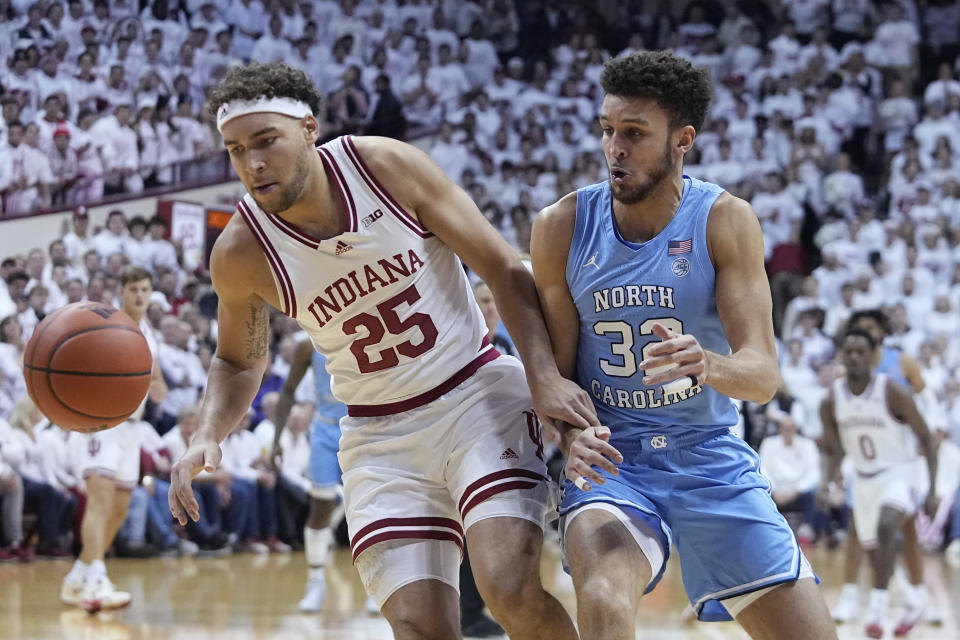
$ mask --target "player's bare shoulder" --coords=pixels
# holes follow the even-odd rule
[[[714,203],[710,211],[707,227],[707,242],[710,255],[715,265],[731,252],[758,252],[761,261],[763,257],[763,237],[758,217],[749,202],[724,191]]]
[[[535,258],[544,254],[556,256],[563,256],[564,260],[570,248],[576,221],[577,201],[577,192],[573,191],[539,212],[534,221],[531,239],[531,253]]]
[[[416,201],[416,191],[423,180],[424,165],[431,162],[428,155],[413,145],[389,138],[377,136],[351,136],[350,140],[363,162],[373,175],[396,200],[407,209],[411,211],[415,209],[413,205]]]
[[[235,214],[217,239],[211,252],[210,265],[211,277],[215,288],[220,298],[247,297],[252,293],[274,306],[278,306],[279,302],[269,265],[261,247],[241,216]]]

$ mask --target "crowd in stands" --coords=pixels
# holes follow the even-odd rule
[[[820,403],[838,372],[836,341],[854,310],[881,309],[890,322],[886,344],[915,358],[926,386],[918,397],[927,421],[942,442],[939,487],[947,515],[928,543],[934,549],[951,542],[947,556],[960,563],[957,461],[960,457],[960,7],[951,0],[772,0],[592,3],[538,0],[326,0],[46,1],[0,0],[0,55],[7,63],[0,80],[0,180],[5,214],[100,201],[102,196],[223,175],[220,141],[205,104],[206,93],[233,63],[283,61],[305,71],[327,96],[321,116],[324,140],[346,132],[408,137],[412,132],[432,132],[428,153],[469,193],[492,224],[521,252],[526,252],[535,212],[579,186],[607,179],[595,117],[602,97],[597,78],[604,60],[644,49],[669,48],[709,71],[716,91],[709,120],[685,162],[685,174],[718,183],[751,203],[763,227],[784,385],[770,406],[745,408],[746,438],[761,451],[779,505],[800,514],[811,539],[845,527],[844,491],[838,488],[835,514],[818,513],[810,500],[816,488]],[[196,408],[216,341],[215,307],[204,274],[183,271],[162,219],[127,219],[120,207],[95,234],[80,207],[69,234],[0,263],[0,418],[0,471],[4,544],[15,550],[20,540],[9,517],[23,504],[57,514],[39,540],[53,547],[68,534],[77,502],[77,478],[48,458],[67,459],[67,436],[52,426],[31,427],[18,360],[32,329],[45,313],[65,303],[85,299],[117,304],[119,273],[128,262],[151,270],[156,290],[148,317],[164,343],[159,360],[171,392],[149,415],[153,439],[144,439],[145,480],[127,540],[173,550],[183,535],[213,550],[228,536],[256,551],[297,545],[306,460],[286,460],[278,473],[260,459],[270,436],[272,403],[289,367],[296,326],[279,314],[272,319],[274,364],[250,413],[251,432],[242,429],[227,442],[223,469],[198,479],[205,515],[194,531],[175,532],[160,501],[165,474],[196,426]],[[289,438],[302,439],[309,427],[308,405],[291,416]],[[25,453],[18,464],[5,463],[8,442],[18,442]],[[41,437],[61,444],[41,447]]]

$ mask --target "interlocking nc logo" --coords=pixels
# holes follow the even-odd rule
[[[650,442],[651,446],[655,449],[661,449],[667,447],[667,439],[665,435],[658,435],[651,438]]]

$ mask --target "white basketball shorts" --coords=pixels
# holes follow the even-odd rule
[[[915,514],[919,505],[917,487],[916,462],[911,461],[904,463],[898,463],[872,476],[856,475],[852,486],[853,517],[861,544],[865,549],[871,549],[877,545],[877,533],[881,512],[884,507],[891,507],[903,512],[908,516]]]
[[[79,462],[84,478],[95,474],[116,480],[118,488],[132,491],[139,483],[140,461],[140,437],[138,425],[133,421],[125,421],[113,428],[89,434],[73,434],[71,444],[78,447]]]
[[[397,588],[418,579],[440,579],[458,589],[458,562],[430,563],[404,562],[403,576],[382,570],[390,562],[360,563],[357,558],[372,548],[396,549],[396,541],[433,541],[451,549],[463,549],[465,531],[478,520],[495,517],[522,518],[543,527],[548,494],[541,432],[521,365],[516,358],[502,356],[486,364],[456,388],[431,403],[403,413],[371,418],[346,417],[341,420],[340,463],[343,473],[344,499],[352,552],[368,592],[381,603]],[[374,564],[379,568],[366,577],[363,564]]]

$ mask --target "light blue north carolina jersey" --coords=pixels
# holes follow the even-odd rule
[[[347,414],[347,409],[345,404],[333,397],[331,390],[331,377],[326,368],[326,358],[315,350],[312,359],[312,366],[314,377],[316,400],[315,419],[319,420],[328,424],[339,425],[339,420]]]
[[[657,236],[640,245],[626,241],[614,225],[611,192],[607,181],[578,190],[575,228],[567,261],[566,280],[580,317],[579,344],[576,371],[577,380],[593,397],[601,424],[611,427],[614,440],[651,435],[683,436],[735,425],[739,416],[733,401],[708,387],[695,386],[686,391],[664,397],[659,386],[647,386],[642,383],[644,372],[636,367],[643,360],[646,346],[660,341],[651,331],[657,321],[675,332],[693,334],[704,348],[724,355],[731,352],[716,310],[714,269],[707,249],[706,228],[710,209],[723,189],[716,185],[685,176],[682,202],[673,219]]]
[[[874,375],[885,374],[888,378],[912,391],[913,389],[912,385],[904,376],[901,369],[900,363],[901,351],[891,347],[882,347],[882,360],[873,371]]]

